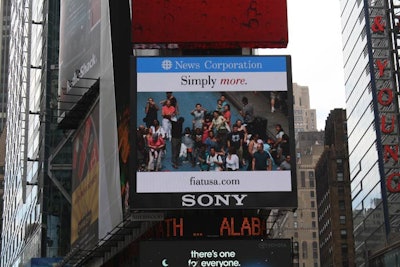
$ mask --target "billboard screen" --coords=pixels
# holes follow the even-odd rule
[[[100,31],[101,9],[101,0],[87,0],[75,1],[67,0],[60,3],[60,38],[59,61],[59,107],[61,119],[89,88],[94,84],[100,73]]]
[[[255,266],[260,267],[286,267],[293,266],[291,252],[291,241],[288,239],[272,240],[261,240],[208,240],[186,241],[144,241],[140,243],[140,267],[177,266],[187,266],[191,267],[212,266],[232,266],[251,267]]]
[[[183,0],[157,1],[132,0],[132,40],[135,48],[241,48],[245,47],[254,48],[286,48],[288,41],[287,10],[286,0],[252,0],[248,1],[236,0],[203,1]]]
[[[99,140],[98,136],[99,126],[99,109],[97,104],[94,109],[78,131],[73,141],[72,186],[72,203],[71,226],[71,243],[73,247],[78,246],[82,248],[88,248],[94,246],[98,240],[99,195],[99,149],[98,144]]]
[[[136,115],[137,135],[135,140],[136,156],[136,178],[131,207],[138,209],[237,208],[289,207],[297,206],[295,170],[294,162],[289,159],[294,156],[292,94],[290,66],[290,56],[241,56],[234,57],[135,57],[134,61],[136,77],[134,84],[137,91],[136,110],[131,113]]]

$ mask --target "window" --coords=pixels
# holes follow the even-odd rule
[[[294,235],[295,238],[298,238],[298,232],[295,232]]]
[[[348,255],[348,245],[346,243],[342,243],[344,244],[341,244],[342,257],[347,257]]]
[[[298,223],[295,221],[293,224],[294,228],[297,229],[298,227]]]
[[[308,252],[307,243],[308,242],[304,241],[302,243],[302,257],[303,259],[307,259],[308,257]]]
[[[310,191],[310,197],[313,198],[315,197],[315,192],[314,191]]]
[[[342,169],[343,167],[343,160],[341,159],[336,159],[337,169]]]
[[[316,212],[311,212],[311,217],[314,218],[316,217]]]
[[[305,187],[306,186],[305,183],[306,185],[305,176],[305,172],[302,171],[300,174],[301,174],[301,187]]]
[[[347,230],[345,229],[341,229],[340,234],[341,234],[341,238],[344,239],[348,238],[347,237]]]
[[[339,200],[339,209],[341,210],[345,210],[345,201],[343,200]]]
[[[340,224],[345,224],[346,222],[346,216],[344,215],[340,215],[339,220],[340,220]]]
[[[338,187],[338,194],[340,195],[344,195],[344,186],[340,185]]]
[[[315,208],[315,201],[311,201],[311,208]]]
[[[309,183],[311,188],[315,187],[314,173],[313,171],[309,171]]]
[[[344,181],[344,178],[343,173],[339,172],[337,174],[337,181],[342,182]]]
[[[313,257],[314,259],[318,259],[318,245],[316,241],[315,240],[312,244],[313,250]]]
[[[317,238],[317,233],[316,232],[312,232],[312,236],[314,239]]]
[[[316,221],[312,221],[312,228],[316,228]]]

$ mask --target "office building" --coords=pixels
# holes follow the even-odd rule
[[[326,121],[325,132],[325,148],[315,168],[317,204],[318,208],[318,217],[321,263],[321,267],[330,266],[355,266],[354,259],[354,246],[352,216],[352,210],[350,192],[350,183],[348,163],[347,140],[346,113],[344,109],[336,109],[331,111]]]
[[[3,216],[3,206],[4,184],[5,158],[5,154],[6,134],[7,136],[6,128],[7,110],[8,88],[8,74],[9,68],[8,64],[9,60],[9,52],[10,30],[10,11],[11,1],[5,0],[0,3],[1,8],[0,11],[0,28],[2,32],[0,36],[0,52],[1,50],[0,59],[0,134],[1,132],[0,139],[0,196],[1,200],[0,215]],[[0,234],[2,230],[2,222],[0,225]],[[0,259],[0,265],[1,263],[1,257]],[[1,248],[1,242],[0,245]]]
[[[399,173],[398,150],[399,139],[397,90],[399,65],[397,39],[398,41],[398,1],[379,0],[375,1],[341,0],[341,8],[343,49],[348,133],[349,159],[355,247],[355,258],[356,266],[398,266],[398,259],[400,251],[399,234],[399,200],[398,179]]]
[[[316,131],[316,112],[310,106],[309,90],[307,86],[303,86],[293,83],[294,109],[294,119],[296,138],[296,159],[297,167],[296,172],[297,180],[298,202],[298,208],[293,212],[288,212],[276,210],[272,210],[268,222],[272,230],[270,235],[275,238],[292,238],[298,252],[293,260],[295,266],[319,266],[319,242],[317,212],[314,168],[323,150],[324,138],[324,131]]]
[[[313,131],[317,131],[316,111],[315,109],[311,109],[310,106],[309,90],[308,86],[303,86],[296,84],[298,83],[293,83],[294,105],[294,115],[295,131],[296,133],[300,132]]]
[[[3,224],[1,256],[1,266],[22,266],[32,263],[35,259],[42,258],[60,259],[69,249],[70,215],[67,190],[70,186],[70,151],[61,152],[53,161],[53,165],[49,167],[50,150],[63,138],[63,132],[57,129],[57,106],[59,17],[59,3],[43,1],[3,1],[4,6],[8,2],[9,14],[3,17],[3,37],[10,39],[9,52],[5,52],[7,47],[3,38],[2,69],[1,86],[3,86],[4,75],[8,76],[8,94],[7,131],[4,180],[4,198]],[[9,53],[9,71],[5,74],[3,70],[3,65],[5,61]]]
[[[268,222],[272,227],[271,237],[276,238],[293,238],[293,242],[297,246],[298,254],[294,259],[294,266],[311,266],[318,267],[320,263],[319,246],[318,223],[318,215],[316,191],[315,185],[316,179],[314,168],[320,157],[324,148],[324,131],[316,132],[299,132],[296,142],[297,165],[298,204],[298,208],[293,212],[272,211]]]
[[[10,29],[10,24],[11,18],[10,14],[11,6],[11,0],[5,0],[0,3],[0,27],[2,31],[0,38],[0,52],[1,50],[0,59],[0,120],[0,133],[4,128],[6,123],[7,113],[7,106],[8,88],[9,56]]]
[[[4,178],[5,162],[6,142],[6,128],[4,128],[4,129],[0,136],[0,214],[3,214],[3,204],[4,186]],[[1,220],[0,226],[1,228],[0,229],[2,229],[2,222]],[[0,245],[1,247],[1,242],[3,241],[0,241]],[[0,261],[1,263],[1,259],[0,257]]]

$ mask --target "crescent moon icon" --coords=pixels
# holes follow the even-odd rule
[[[162,266],[165,267],[169,266],[167,262],[167,259],[163,259],[162,262]]]

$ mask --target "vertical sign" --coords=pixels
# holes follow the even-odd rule
[[[98,227],[99,205],[99,150],[98,146],[99,116],[98,104],[82,125],[73,141],[73,162],[72,185],[72,203],[71,226],[71,243],[73,247],[78,246],[82,249],[94,247],[98,240]]]
[[[378,110],[379,124],[379,133],[381,137],[381,142],[383,154],[383,166],[386,177],[386,187],[387,191],[393,193],[400,192],[400,185],[398,181],[400,176],[399,169],[399,142],[398,137],[399,133],[398,118],[399,109],[398,108],[396,85],[393,74],[394,72],[394,65],[391,46],[392,48],[390,33],[390,21],[387,16],[386,9],[384,1],[378,2],[374,5],[369,7],[370,17],[370,31],[372,44],[374,69],[374,79],[376,87],[376,97]]]

